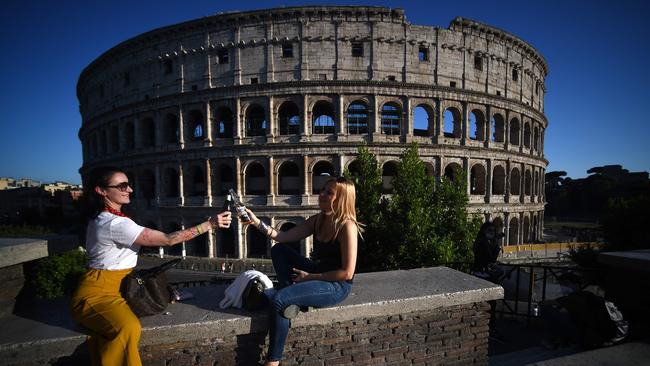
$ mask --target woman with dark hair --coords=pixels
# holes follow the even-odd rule
[[[124,277],[131,272],[136,265],[140,246],[171,246],[194,238],[214,228],[228,228],[231,222],[230,212],[223,212],[193,227],[168,234],[139,225],[122,213],[122,206],[128,204],[133,190],[126,174],[118,168],[101,167],[92,171],[84,185],[83,201],[87,220],[86,245],[88,256],[88,270],[83,276],[71,302],[71,310],[76,321],[91,331],[88,341],[92,365],[141,365],[138,349],[141,328],[139,320],[133,313],[120,293],[120,285]]]
[[[350,292],[356,267],[357,239],[361,228],[356,219],[355,200],[355,185],[343,177],[328,179],[320,192],[318,202],[321,211],[293,228],[285,232],[278,231],[257,218],[252,211],[247,210],[250,217],[249,223],[258,229],[270,239],[277,242],[271,249],[273,263],[278,281],[277,291],[271,301],[271,311],[269,335],[269,348],[265,366],[277,366],[281,360],[291,321],[299,313],[301,308],[332,306],[344,300]],[[289,246],[281,243],[301,240],[311,235],[313,236],[314,248],[311,259],[303,257]]]
[[[473,245],[474,258],[473,271],[478,272],[490,272],[490,266],[496,262],[501,250],[501,246],[498,241],[503,235],[502,233],[498,233],[495,224],[487,220],[481,227]]]

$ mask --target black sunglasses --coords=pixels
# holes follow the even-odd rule
[[[123,192],[126,192],[129,187],[131,187],[133,190],[133,186],[128,182],[123,182],[116,185],[109,185],[105,187],[108,188],[114,188],[118,189]]]

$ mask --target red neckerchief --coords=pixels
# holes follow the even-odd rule
[[[118,211],[108,206],[105,206],[104,211],[106,211],[117,216],[124,217],[129,217],[120,211]]]

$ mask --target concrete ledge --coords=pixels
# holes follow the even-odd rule
[[[499,286],[445,267],[437,267],[402,271],[380,272],[356,275],[351,295],[340,305],[332,308],[318,309],[294,319],[292,328],[315,326],[372,317],[391,316],[462,305],[469,305],[502,298],[504,290]],[[159,315],[142,319],[143,332],[141,342],[141,347],[214,339],[254,333],[263,333],[267,330],[266,311],[251,313],[234,309],[220,310],[218,306],[226,286],[209,286],[190,289],[195,295],[195,299],[168,306],[169,315]],[[3,325],[4,329],[0,338],[0,359],[8,365],[21,363],[30,364],[71,355],[84,342],[85,337],[72,320],[65,303],[61,302],[56,306],[50,307],[36,317],[29,317],[13,315],[4,319]]]
[[[73,235],[54,235],[35,238],[0,238],[0,268],[2,268],[46,257],[49,255],[59,253],[76,248],[78,245],[78,238]]]
[[[600,253],[597,260],[601,263],[611,267],[627,270],[633,270],[646,272],[650,272],[650,249],[646,249],[642,250],[625,251],[615,252],[610,252]]]

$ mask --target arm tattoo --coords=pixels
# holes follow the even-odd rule
[[[199,235],[199,234],[195,226],[191,228],[184,230],[180,230],[166,235],[168,239],[173,244],[179,243],[183,241],[187,241],[190,240]]]

